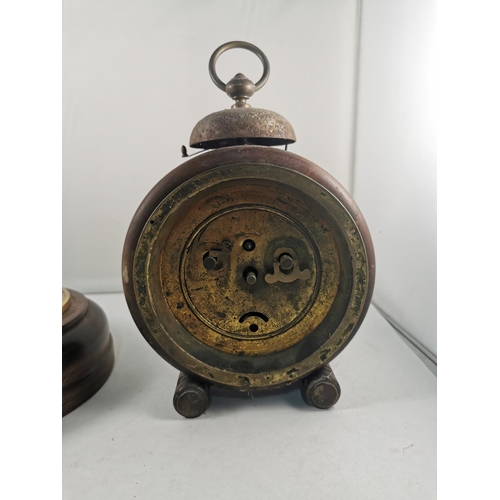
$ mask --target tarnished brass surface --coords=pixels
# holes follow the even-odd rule
[[[293,128],[286,118],[272,111],[256,108],[235,108],[220,111],[210,114],[198,122],[192,132],[190,139],[190,146],[194,148],[212,149],[229,146],[242,144],[275,146],[289,144],[297,141]]]
[[[329,362],[351,339],[365,314],[372,293],[374,272],[373,251],[365,223],[352,200],[335,181],[315,165],[293,154],[271,148],[244,146],[211,152],[191,160],[165,178],[146,199],[134,218],[125,245],[123,277],[127,301],[136,322],[149,343],[166,359],[179,368],[218,385],[243,389],[277,387],[303,377]],[[265,276],[275,276],[278,270],[284,277],[267,283]]]
[[[328,231],[328,227],[301,199],[255,179],[251,183],[228,184],[205,196],[184,215],[182,222],[174,227],[161,250],[161,277],[164,295],[177,320],[200,341],[215,349],[233,354],[255,356],[283,350],[303,339],[322,321],[337,293],[339,277],[339,260],[337,247],[332,233]],[[282,253],[291,254],[301,266],[311,271],[309,279],[296,279],[291,283],[277,282],[269,285],[264,279]],[[203,256],[214,249],[219,250],[220,269],[208,271],[203,267]],[[245,279],[245,269],[255,270],[256,282],[249,285]],[[246,251],[242,245],[249,239],[255,243],[254,251]],[[234,177],[249,167],[242,166],[231,169]],[[214,172],[206,177],[207,187],[218,173]]]

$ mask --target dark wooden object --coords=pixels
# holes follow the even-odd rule
[[[69,306],[62,316],[62,416],[68,414],[95,394],[105,383],[112,371],[114,363],[113,341],[109,331],[107,318],[103,310],[94,302],[77,291],[69,290],[71,297]]]

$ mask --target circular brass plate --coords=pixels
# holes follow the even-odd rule
[[[161,291],[166,300],[157,305],[159,314],[168,315],[170,310],[178,321],[196,338],[214,349],[242,356],[264,355],[284,350],[308,336],[324,317],[337,293],[339,276],[339,259],[335,239],[325,223],[296,195],[286,193],[267,179],[264,184],[260,178],[249,179],[244,183],[236,181],[221,182],[220,176],[206,175],[198,180],[204,179],[207,187],[200,194],[200,200],[187,210],[165,240],[156,247],[161,253],[161,273],[159,281],[164,285]],[[273,274],[273,263],[284,253],[291,255],[296,261],[298,270],[309,270],[309,279],[296,279],[292,282],[266,283],[265,276]],[[211,251],[221,264],[219,269],[208,271],[203,267],[203,256]],[[249,168],[241,166],[223,168],[225,175],[240,178]],[[249,285],[245,280],[246,269],[253,269],[257,275],[257,282]],[[243,249],[243,242],[249,239],[255,242],[255,248],[250,252]],[[322,243],[319,248],[314,243],[320,239]]]
[[[143,204],[132,223],[125,247],[123,278],[128,303],[136,322],[149,342],[163,357],[176,366],[219,385],[244,389],[276,387],[305,376],[331,360],[351,339],[364,315],[371,295],[373,270],[371,251],[367,252],[365,245],[367,234],[343,203],[346,193],[338,197],[315,180],[299,171],[293,163],[299,157],[277,150],[248,146],[204,154],[207,159],[216,155],[210,168],[200,169],[175,187],[160,184]],[[294,271],[279,270],[279,256],[290,255],[294,263]],[[235,150],[246,153],[240,161],[235,161]],[[264,159],[248,161],[249,157],[261,156],[264,149]],[[257,279],[245,280],[250,269]],[[208,255],[211,259],[209,267],[203,261]],[[242,244],[249,240],[254,244],[247,248]]]
[[[208,333],[216,333],[237,339],[231,352],[239,352],[246,343],[248,354],[257,354],[256,350],[260,345],[265,355],[275,343],[278,350],[290,347],[281,338],[276,341],[243,343],[239,340],[262,340],[284,333],[304,317],[311,308],[317,296],[321,277],[318,267],[320,257],[305,229],[296,221],[274,207],[258,204],[267,201],[276,205],[275,199],[276,191],[266,186],[260,189],[247,185],[237,189],[231,188],[221,191],[203,202],[206,210],[220,203],[221,194],[226,197],[225,209],[216,213],[194,231],[184,247],[179,249],[182,253],[180,281],[182,296],[166,291],[171,307],[180,321],[187,325],[191,310],[208,328]],[[281,254],[293,255],[301,267],[311,271],[311,276],[306,280],[297,279],[291,283],[277,282],[269,285],[264,278]],[[219,269],[208,271],[203,267],[203,255],[214,248],[220,265]],[[178,258],[163,259],[165,276],[175,273]],[[167,248],[175,248],[183,239],[174,228],[167,242]],[[222,338],[213,344],[202,337],[194,326],[193,334],[213,347],[222,349],[226,347]],[[246,283],[245,277],[247,269],[252,269],[258,278],[255,283]],[[250,239],[256,244],[252,252],[243,249],[243,242]],[[176,299],[186,298],[189,308],[174,307]],[[176,228],[189,233],[188,221],[186,217]],[[242,197],[248,201],[256,200],[254,205],[236,205]],[[335,294],[337,285],[332,278],[331,289]],[[333,269],[330,277],[335,278],[338,273]],[[301,337],[308,333],[303,327]],[[197,214],[192,212],[192,221]]]

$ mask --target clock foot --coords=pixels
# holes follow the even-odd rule
[[[210,386],[195,377],[180,372],[173,399],[173,405],[176,411],[181,415],[187,418],[196,418],[203,414],[208,408],[210,404]]]
[[[302,396],[306,404],[322,409],[327,409],[335,405],[339,399],[341,394],[340,386],[330,366],[331,365],[326,365],[302,380],[301,391]]]

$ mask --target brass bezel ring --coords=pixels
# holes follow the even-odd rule
[[[62,313],[64,314],[69,308],[71,304],[71,295],[68,289],[62,287]]]

